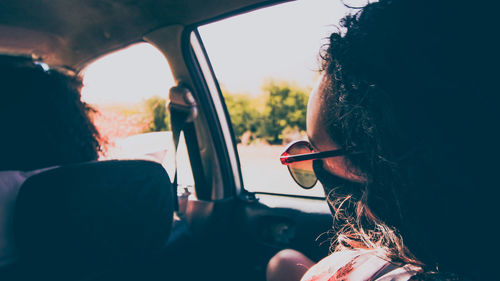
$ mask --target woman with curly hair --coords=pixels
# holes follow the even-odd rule
[[[81,78],[69,71],[48,68],[44,64],[35,62],[31,58],[0,55],[0,127],[3,135],[0,141],[0,170],[32,170],[50,166],[97,160],[100,149],[98,132],[89,118],[88,114],[90,109],[81,99],[80,90],[82,86]]]
[[[98,133],[88,115],[90,108],[81,101],[80,91],[82,83],[80,78],[70,72],[49,68],[44,64],[27,57],[0,55],[0,128],[1,132],[0,143],[0,267],[7,266],[13,263],[17,258],[16,251],[13,240],[13,212],[18,191],[21,185],[26,178],[41,171],[45,168],[82,162],[97,160],[100,147]]]
[[[491,228],[497,219],[490,200],[496,199],[492,191],[496,184],[496,172],[499,140],[495,131],[498,127],[497,93],[490,66],[495,53],[487,16],[476,11],[469,4],[456,1],[381,1],[366,6],[356,14],[345,17],[340,24],[348,31],[331,34],[328,47],[323,54],[323,75],[310,97],[307,118],[308,143],[303,141],[289,147],[284,156],[298,184],[307,185],[315,179],[292,171],[312,172],[323,185],[334,217],[332,254],[310,268],[301,279],[305,281],[341,280],[495,280],[494,259],[490,258],[496,244]],[[312,264],[307,258],[286,250],[285,258],[281,252],[271,260],[268,269],[268,280],[281,280],[275,272],[284,272],[283,266]],[[478,17],[483,19],[480,26],[474,25]],[[300,159],[292,158],[299,154],[310,156]]]

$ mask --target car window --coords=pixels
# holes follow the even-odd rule
[[[319,51],[327,41],[328,35],[339,28],[339,21],[345,14],[353,12],[339,1],[325,0],[302,0],[273,6],[201,26],[198,30],[220,86],[231,120],[239,154],[244,187],[248,191],[308,196],[325,197],[320,183],[308,191],[300,188],[289,175],[287,167],[280,164],[279,157],[287,144],[295,140],[306,139],[306,110],[309,93],[319,76],[320,62]]]
[[[103,150],[99,159],[142,159],[154,161],[162,164],[172,179],[174,175],[175,164],[174,157],[174,148],[170,126],[170,117],[166,104],[169,90],[174,84],[173,76],[169,65],[165,57],[153,45],[146,43],[138,43],[103,57],[88,65],[83,71],[83,78],[82,99],[93,108],[91,116],[103,140]],[[177,155],[178,175],[178,185],[183,186],[192,186],[194,182],[184,139],[181,134]]]

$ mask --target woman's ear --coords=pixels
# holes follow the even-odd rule
[[[334,157],[323,159],[323,168],[327,171],[337,176],[354,182],[358,182],[363,183],[368,181],[368,177],[361,171],[352,165],[349,160],[346,156],[340,156],[338,157]]]

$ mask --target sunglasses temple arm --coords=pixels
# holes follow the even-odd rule
[[[340,149],[339,150],[335,150],[322,152],[306,154],[287,156],[282,156],[281,155],[280,160],[283,165],[288,165],[297,162],[312,160],[320,159],[330,157],[334,157],[344,155],[347,153],[344,150]]]

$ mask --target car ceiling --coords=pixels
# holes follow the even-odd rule
[[[88,62],[104,54],[141,40],[144,35],[159,28],[176,24],[187,26],[221,16],[236,10],[247,9],[261,5],[269,4],[277,1],[261,0],[163,0],[37,0],[9,0],[0,2],[0,53],[31,55],[42,58],[46,62],[53,65],[64,66],[79,70]]]

